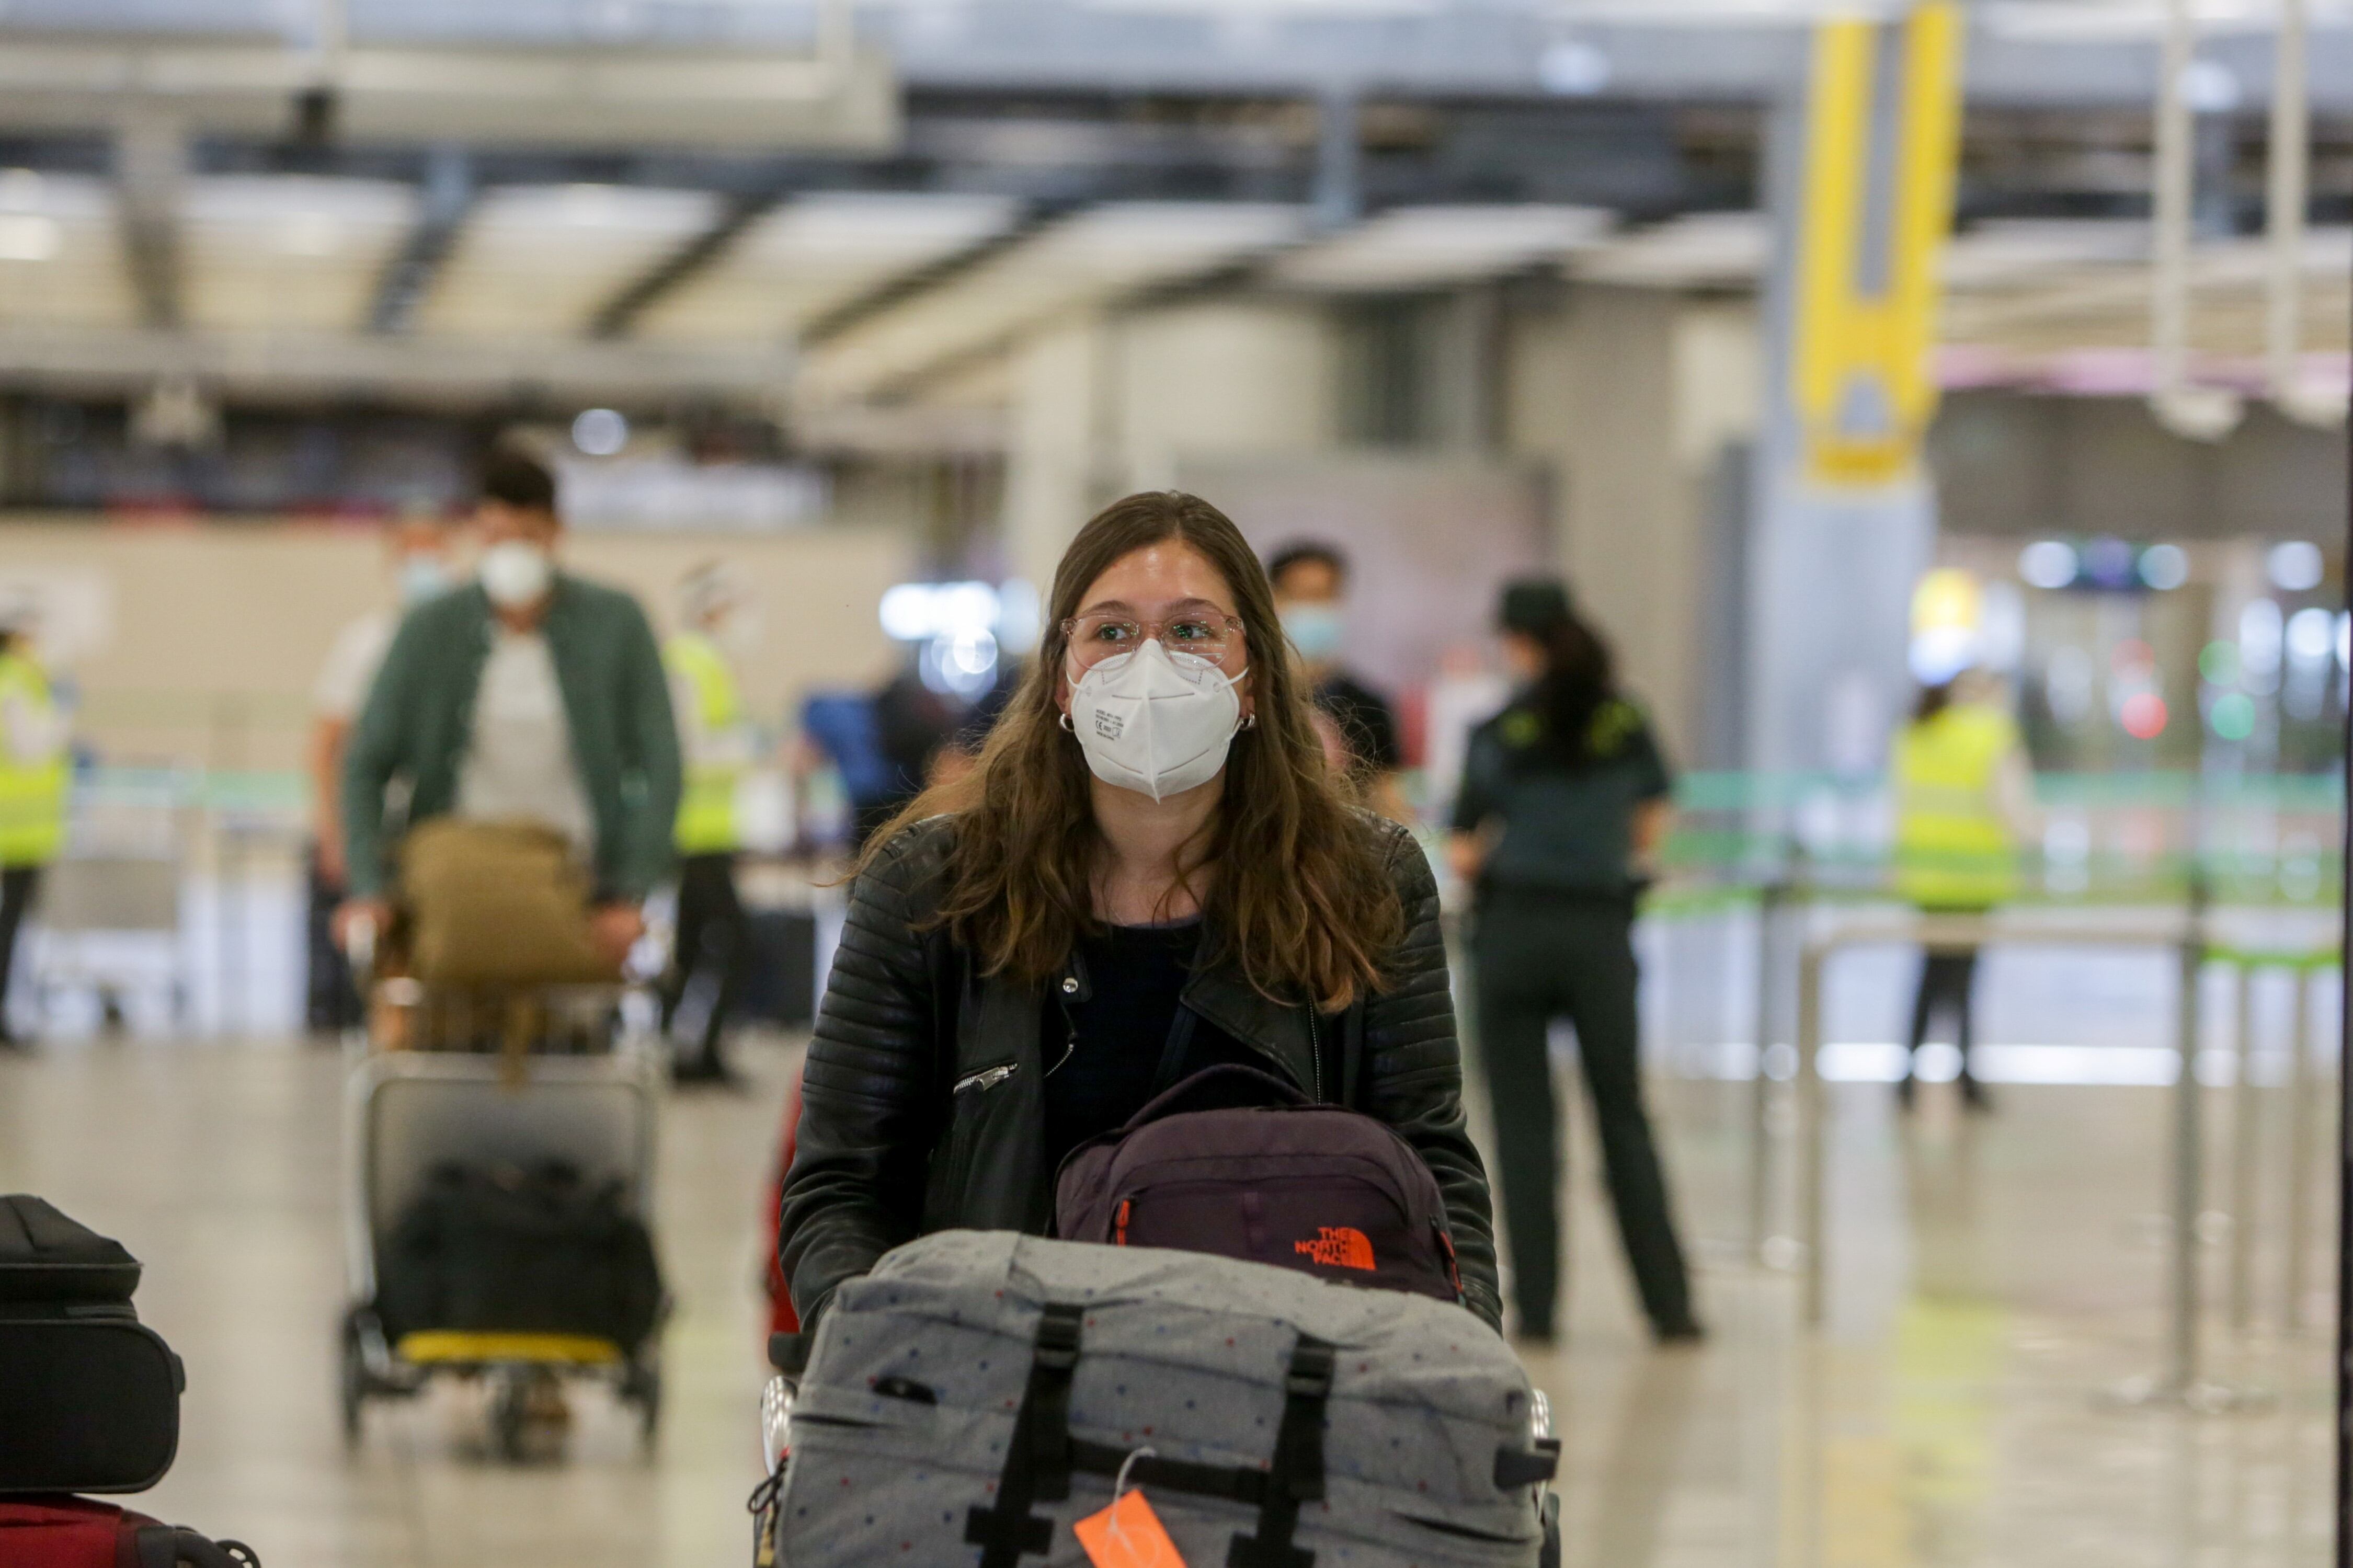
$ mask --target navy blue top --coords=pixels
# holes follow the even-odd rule
[[[1199,919],[1170,925],[1113,926],[1082,939],[1076,973],[1082,978],[1079,994],[1065,994],[1059,983],[1050,984],[1041,1016],[1041,1056],[1048,1068],[1044,1082],[1046,1158],[1051,1171],[1080,1142],[1123,1125],[1159,1090],[1208,1067],[1230,1062],[1266,1068],[1264,1058],[1203,1019],[1193,1018],[1187,1039],[1164,1079],[1162,1072],[1185,984],[1190,977],[1203,931]]]

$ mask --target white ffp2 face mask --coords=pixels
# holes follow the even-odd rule
[[[1189,654],[1171,655],[1156,638],[1145,641],[1135,651],[1110,658],[1088,670],[1073,687],[1069,721],[1094,776],[1115,786],[1143,793],[1158,801],[1209,782],[1224,765],[1232,737],[1240,726],[1240,703],[1234,681],[1212,662]]]
[[[509,539],[495,543],[483,552],[478,565],[478,580],[493,604],[501,608],[519,610],[539,602],[546,594],[553,580],[553,563],[545,549],[522,540]]]

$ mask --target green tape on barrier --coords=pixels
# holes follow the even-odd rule
[[[2211,943],[2202,950],[2205,962],[2228,964],[2243,969],[2289,969],[2306,973],[2338,969],[2342,954],[2336,949],[2303,950],[2274,950],[2244,948]]]

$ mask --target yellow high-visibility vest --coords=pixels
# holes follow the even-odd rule
[[[738,761],[713,761],[705,755],[684,758],[684,784],[673,837],[680,854],[727,853],[740,847],[734,803],[744,769]],[[691,690],[702,736],[723,737],[743,724],[744,716],[735,679],[723,653],[710,637],[689,631],[671,637],[663,648],[664,665]]]
[[[1989,706],[1969,704],[1950,706],[1928,720],[1905,725],[1894,746],[1893,766],[1898,814],[1895,852],[1895,883],[1901,896],[1921,908],[1975,910],[1994,907],[2015,894],[2017,853],[1997,796],[1997,777],[2003,760],[2021,740],[2010,716]]]
[[[57,858],[64,841],[69,765],[63,746],[37,761],[21,758],[7,736],[0,733],[0,868],[41,865]],[[23,654],[0,654],[0,724],[5,724],[10,709],[28,710],[46,724],[52,717],[52,700],[47,679],[38,665]]]

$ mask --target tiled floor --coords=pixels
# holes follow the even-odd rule
[[[2210,1331],[2209,1373],[2270,1394],[2242,1413],[2205,1416],[2110,1407],[2105,1391],[2161,1366],[2166,1089],[2007,1086],[1992,1119],[1964,1121],[1938,1090],[1907,1126],[1880,1085],[1840,1086],[1831,1160],[1831,1324],[1818,1340],[1799,1333],[1793,1279],[1746,1263],[1747,1085],[1671,1079],[1658,1090],[1714,1338],[1701,1352],[1652,1353],[1637,1328],[1581,1127],[1573,1139],[1571,1320],[1564,1348],[1535,1363],[1566,1434],[1567,1561],[1612,1568],[1898,1568],[2320,1563],[2326,1556],[2329,1423],[2323,1338]],[[0,1191],[36,1190],[129,1244],[149,1265],[140,1308],[187,1359],[191,1379],[179,1465],[142,1507],[257,1543],[274,1568],[686,1568],[745,1563],[761,1367],[755,1214],[789,1054],[775,1044],[751,1051],[754,1093],[674,1099],[665,1111],[659,1231],[680,1309],[666,1342],[671,1406],[657,1454],[641,1458],[623,1412],[585,1398],[565,1463],[515,1468],[480,1457],[480,1414],[459,1389],[373,1415],[361,1451],[347,1457],[335,1426],[332,1331],[343,1295],[338,1196],[341,1058],[285,1042],[61,1044],[35,1060],[0,1060]],[[2278,1122],[2266,1121],[2256,1320],[2275,1324],[2280,1310]],[[2211,1104],[2218,1180],[2227,1171],[2228,1094]],[[2230,1248],[2220,1217],[2208,1223],[2218,1295]],[[2316,1241],[2312,1284],[2330,1275]]]

